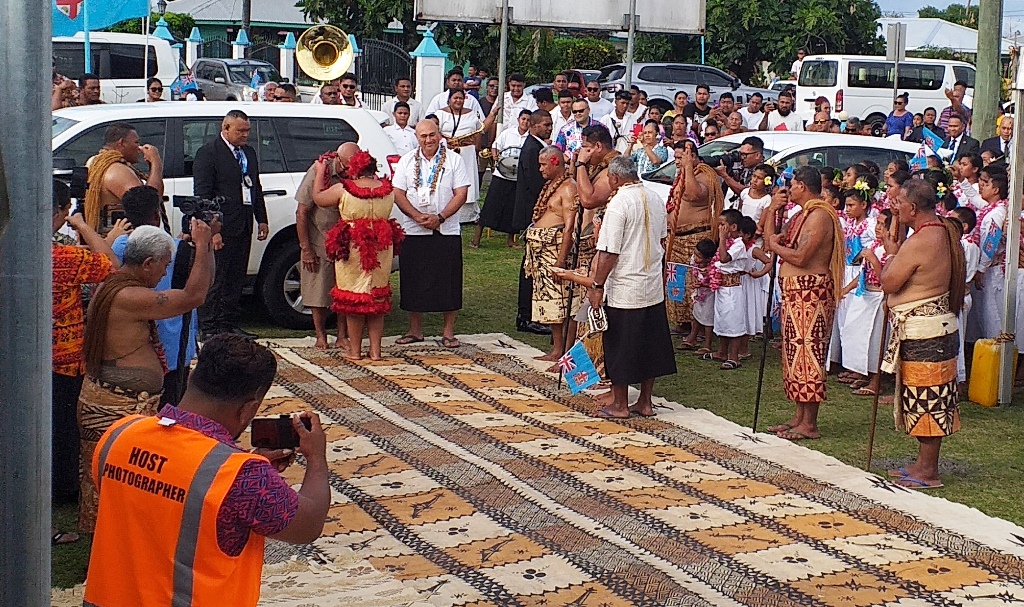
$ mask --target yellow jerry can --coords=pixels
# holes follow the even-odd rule
[[[998,388],[1000,369],[1000,343],[994,339],[980,339],[975,343],[973,355],[968,394],[970,400],[982,406],[993,407],[998,404]],[[1018,353],[1014,347],[1014,369],[1016,369]]]

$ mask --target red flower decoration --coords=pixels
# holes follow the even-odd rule
[[[361,177],[373,175],[377,165],[376,161],[367,151],[360,150],[349,160],[346,173],[349,178],[354,180]]]
[[[344,221],[339,221],[335,226],[330,229],[325,236],[325,247],[328,258],[334,261],[347,261],[349,257],[350,253],[351,232],[349,223]]]
[[[332,310],[339,314],[364,315],[374,316],[388,314],[391,309],[391,297],[392,291],[390,285],[371,289],[370,293],[359,293],[333,288],[331,292],[332,300]]]

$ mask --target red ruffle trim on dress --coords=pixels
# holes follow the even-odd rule
[[[342,181],[344,189],[355,197],[363,199],[381,199],[392,193],[393,186],[390,180],[386,178],[378,178],[383,183],[375,188],[366,188],[356,185],[354,181],[349,179]]]
[[[372,288],[370,293],[356,293],[336,288],[331,289],[332,303],[331,309],[338,314],[375,316],[389,313],[391,309],[391,295],[392,291],[390,285]]]
[[[371,272],[381,266],[377,254],[390,246],[396,254],[405,236],[404,232],[394,219],[378,219],[363,218],[353,221],[340,221],[326,233],[325,246],[328,257],[334,261],[349,261],[351,248],[359,250],[361,267],[366,272]]]

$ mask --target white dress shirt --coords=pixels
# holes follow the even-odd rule
[[[512,125],[517,125],[518,116],[523,109],[528,110],[532,112],[538,109],[535,99],[530,95],[523,94],[518,100],[514,100],[511,93],[508,92],[504,94],[503,107],[503,123],[501,127],[501,133]]]
[[[573,114],[570,112],[568,119],[562,116],[560,107],[557,107],[552,113],[553,126],[552,131],[552,143],[554,142],[563,127],[569,122],[574,120]]]
[[[597,102],[587,100],[590,107],[590,114],[592,119],[599,122],[605,116],[611,114],[614,110],[614,104],[606,99],[600,98]]]
[[[419,148],[405,154],[396,166],[393,182],[393,188],[404,191],[411,205],[420,212],[433,215],[440,214],[454,197],[456,188],[469,188],[471,180],[461,156],[457,153],[439,147],[433,158],[428,159],[423,156]],[[408,236],[431,235],[432,231],[421,226],[395,206],[393,217],[398,221]],[[440,231],[445,236],[455,236],[461,233],[459,221],[455,218],[451,217],[441,224]],[[444,166],[439,168],[435,177],[437,184],[435,192],[431,195],[428,181],[434,166],[440,160],[441,151],[446,151]],[[416,156],[420,156],[420,187],[416,188]]]
[[[431,114],[435,114],[442,109],[449,106],[449,92],[446,90],[436,95],[427,106],[423,113],[424,117]],[[484,117],[485,115],[476,97],[467,94],[464,103],[464,109],[474,110]]]
[[[425,117],[422,104],[418,101],[410,97],[406,102],[410,107],[410,116],[408,124],[413,127]],[[390,124],[395,124],[394,117],[394,108],[396,103],[400,101],[397,97],[395,97],[384,103],[381,109],[390,116]]]
[[[608,203],[597,244],[597,250],[619,255],[616,262],[605,282],[604,288],[607,306],[623,309],[638,309],[656,305],[664,300],[662,269],[663,249],[660,241],[668,234],[666,203],[657,193],[639,183],[621,186]]]
[[[383,128],[384,131],[395,146],[399,155],[404,156],[419,146],[414,128],[408,125],[404,128],[400,127],[396,124],[392,124]]]

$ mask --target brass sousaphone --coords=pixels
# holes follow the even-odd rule
[[[310,77],[316,80],[326,82],[332,81],[340,77],[350,69],[354,61],[354,52],[347,34],[339,28],[329,25],[316,25],[305,30],[298,38],[296,49],[296,59],[301,70]]]

